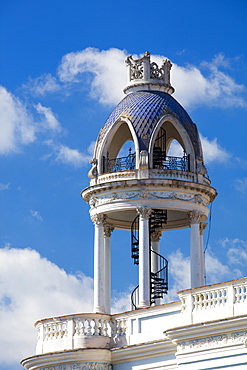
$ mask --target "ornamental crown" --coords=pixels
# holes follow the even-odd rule
[[[128,56],[126,60],[126,64],[128,72],[128,86],[124,90],[125,93],[141,90],[156,90],[168,92],[170,95],[176,90],[171,86],[170,79],[170,71],[173,64],[167,59],[163,60],[160,68],[157,63],[151,62],[150,53],[146,51],[142,57],[138,59],[133,59],[132,55]]]

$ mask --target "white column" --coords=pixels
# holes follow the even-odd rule
[[[202,216],[201,212],[195,211],[191,211],[189,215],[190,221],[190,264],[191,284],[191,288],[199,287],[204,285],[204,282],[202,278],[203,264],[201,249],[200,225],[201,216]]]
[[[160,231],[156,231],[151,234],[151,246],[153,251],[156,252],[156,253],[152,253],[151,251],[151,272],[155,273],[159,271],[160,269],[160,257],[156,254],[157,253],[159,254],[160,254],[160,239],[162,235],[162,232]],[[156,299],[155,300],[155,305],[157,305],[161,304],[161,300],[162,299],[158,298]]]
[[[114,229],[115,228],[110,225],[106,223],[104,225],[104,254],[105,258],[104,265],[105,288],[105,299],[104,303],[105,307],[105,312],[110,315],[111,307],[111,266],[110,245],[110,238],[111,234]]]
[[[203,282],[202,286],[206,284],[206,280],[205,263],[205,259],[204,246],[204,242],[203,237],[205,228],[207,227],[207,223],[203,222],[201,222],[200,225],[200,249],[202,264],[202,268],[201,275],[202,273],[201,279]]]
[[[104,230],[103,223],[106,216],[102,214],[92,216],[92,220],[95,226],[94,249],[94,312],[101,313],[105,313],[105,278],[104,259],[105,261],[104,254]]]
[[[160,254],[160,239],[162,235],[162,232],[160,231],[156,231],[151,234],[151,246],[153,251],[159,254]],[[160,263],[159,255],[158,257],[155,253],[151,253],[151,272],[157,272],[160,268]]]
[[[151,212],[151,208],[147,207],[140,207],[136,209],[139,214],[139,273],[139,307],[150,307],[150,259],[149,236],[149,216]]]

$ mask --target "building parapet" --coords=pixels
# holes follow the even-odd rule
[[[85,313],[46,319],[38,321],[35,325],[38,331],[38,339],[36,351],[36,355],[67,350],[73,350],[83,348],[88,349],[92,348],[107,349],[117,348],[165,339],[164,332],[178,327],[182,328],[191,325],[239,317],[246,314],[247,310],[247,278],[186,290],[178,292],[180,301],[174,302],[113,315],[100,314],[94,313]]]
[[[196,174],[192,172],[179,170],[155,169],[149,169],[141,170],[134,169],[132,170],[128,170],[105,173],[94,178],[90,180],[90,186],[98,185],[107,183],[115,181],[124,181],[147,178],[148,179],[166,179],[179,180],[189,182],[197,183],[205,185],[210,186],[210,180],[204,176],[200,174]]]
[[[184,318],[184,324],[187,325],[203,322],[234,317],[246,314],[247,304],[247,278],[240,279],[222,283],[210,285],[178,292],[179,297],[181,301],[181,314]]]

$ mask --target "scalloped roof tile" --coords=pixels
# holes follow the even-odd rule
[[[151,135],[157,123],[161,117],[168,113],[175,116],[182,124],[188,133],[192,141],[195,150],[195,154],[198,159],[202,157],[201,147],[197,128],[184,108],[168,93],[156,91],[139,91],[128,94],[124,97],[112,112],[108,118],[105,124],[102,128],[99,134],[98,141],[100,142],[117,119],[121,116],[125,116],[131,121],[138,138],[141,150],[147,149]],[[147,141],[142,139],[144,135],[148,137]]]

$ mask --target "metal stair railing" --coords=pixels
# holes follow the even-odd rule
[[[132,223],[131,228],[131,256],[134,260],[134,264],[138,265],[139,263],[139,214],[134,220]]]
[[[162,298],[163,298],[163,295],[167,293],[168,289],[168,261],[161,255],[155,251],[151,249],[151,253],[155,254],[159,259],[159,266],[160,266],[159,270],[155,272],[151,272],[150,277],[151,282],[150,287],[150,304],[155,303],[155,299]]]

